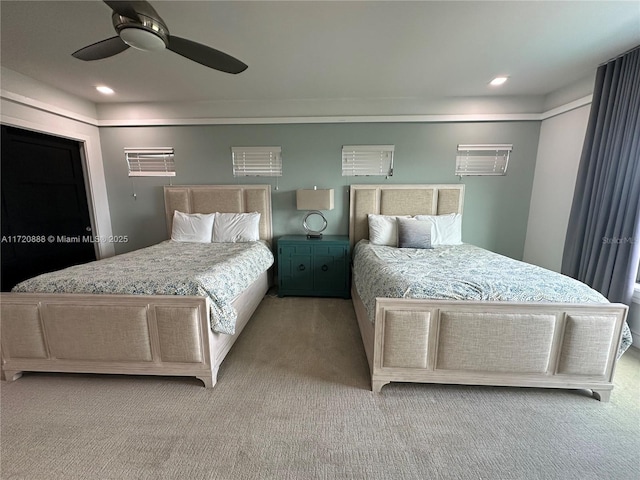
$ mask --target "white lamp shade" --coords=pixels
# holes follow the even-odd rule
[[[296,192],[297,210],[332,210],[334,207],[334,189],[298,189]]]

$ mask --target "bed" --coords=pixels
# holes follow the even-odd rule
[[[270,287],[271,269],[263,268],[252,277],[249,286],[230,298],[224,306],[216,308],[214,299],[207,295],[188,291],[183,296],[178,291],[167,294],[23,293],[2,293],[0,309],[2,380],[14,381],[26,371],[177,376],[198,377],[208,389],[216,385],[218,368]],[[174,211],[189,213],[227,213],[259,212],[259,241],[252,243],[272,245],[271,189],[269,185],[216,185],[212,186],[164,186],[165,209],[168,231],[171,238]],[[163,256],[189,255],[188,250],[171,250],[171,248],[188,248],[165,243],[156,247]],[[233,316],[233,326],[222,325],[216,316],[223,310]]]
[[[628,306],[597,301],[512,301],[406,298],[409,294],[398,293],[399,298],[380,296],[371,299],[371,293],[360,295],[358,273],[365,271],[355,262],[353,268],[352,298],[370,370],[372,391],[378,392],[389,382],[407,382],[578,389],[592,390],[594,398],[608,402],[613,385],[612,380],[623,333],[629,334],[625,323]],[[369,214],[400,216],[463,214],[464,185],[449,185],[351,185],[350,190],[350,212],[349,233],[351,245],[366,244],[369,237]],[[360,261],[354,248],[354,262]]]

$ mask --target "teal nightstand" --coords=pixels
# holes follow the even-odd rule
[[[326,235],[319,239],[309,239],[303,235],[282,236],[277,242],[279,290],[277,294],[281,297],[286,295],[309,296],[321,296],[350,298],[350,248],[348,236]]]

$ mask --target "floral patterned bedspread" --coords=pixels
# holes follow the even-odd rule
[[[274,256],[266,243],[262,241],[243,243],[187,243],[168,240],[159,244],[135,251],[41,275],[20,283],[13,288],[14,292],[109,294],[202,296],[210,298],[212,329],[218,333],[234,334],[237,313],[231,304],[234,298],[246,288],[274,263]]]
[[[535,302],[597,303],[609,303],[605,297],[585,284],[562,274],[506,257],[470,244],[435,247],[431,249],[412,249],[373,245],[364,239],[355,246],[353,271],[354,283],[367,311],[370,321],[375,321],[375,297],[432,299],[437,300],[469,300]],[[631,345],[631,332],[625,322],[619,356]]]

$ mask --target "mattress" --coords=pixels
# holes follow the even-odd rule
[[[506,257],[470,244],[440,246],[428,249],[399,248],[374,245],[363,239],[354,248],[353,275],[355,287],[364,304],[370,322],[375,320],[375,297],[444,300],[506,301],[515,302],[609,303],[603,295],[583,283],[562,274]],[[623,353],[631,343],[631,333],[625,322],[621,347]]]
[[[175,295],[208,297],[210,301],[212,330],[219,333],[234,334],[237,313],[231,304],[234,298],[249,286],[274,263],[274,257],[268,245],[262,241],[242,243],[188,243],[169,241],[124,254],[40,275],[20,283],[13,288],[14,292],[142,295]]]

